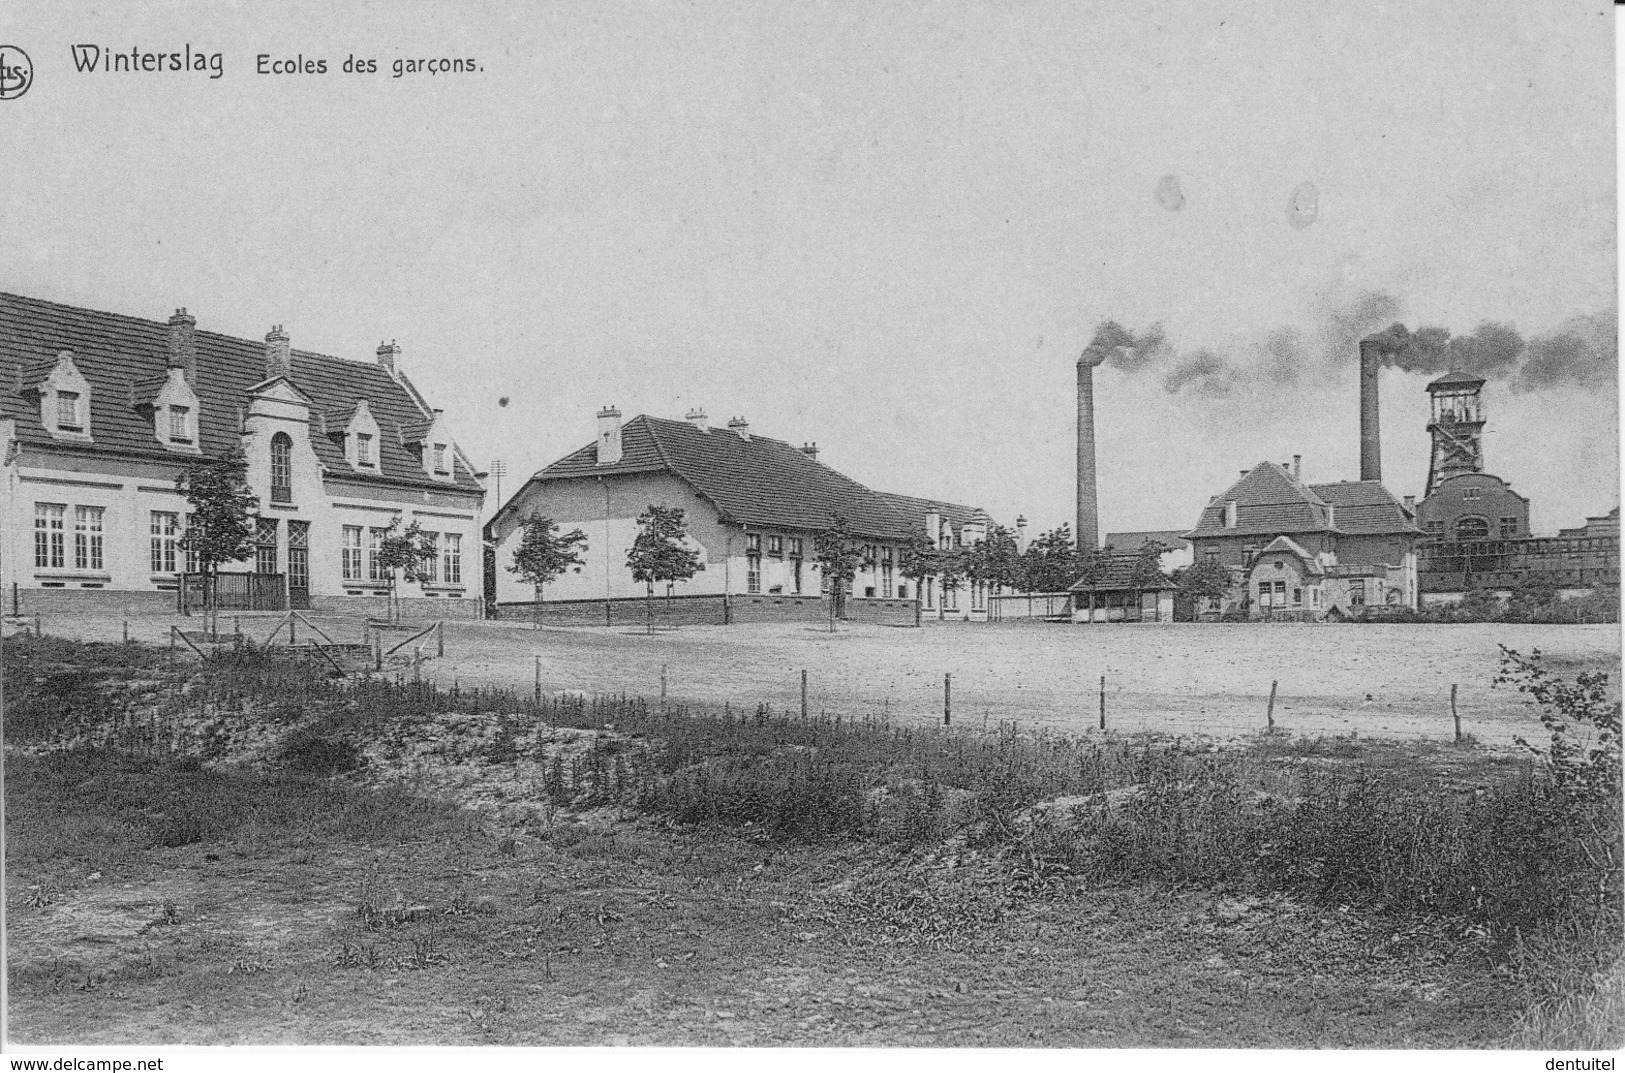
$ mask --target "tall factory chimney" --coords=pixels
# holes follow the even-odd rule
[[[1099,534],[1094,425],[1093,368],[1101,363],[1105,355],[1086,351],[1077,363],[1077,476],[1075,541],[1077,549],[1093,551],[1099,548]]]
[[[1364,339],[1360,343],[1360,481],[1381,481],[1381,442],[1379,412],[1379,376],[1384,352],[1382,344],[1378,339]]]

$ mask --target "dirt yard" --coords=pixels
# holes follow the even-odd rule
[[[672,702],[795,709],[800,705],[800,671],[807,670],[810,710],[921,723],[942,718],[943,674],[952,674],[952,719],[963,726],[1003,721],[1080,732],[1098,725],[1100,678],[1105,677],[1107,720],[1112,729],[1230,737],[1263,729],[1272,681],[1279,682],[1274,714],[1277,727],[1294,734],[1443,739],[1453,735],[1449,690],[1456,683],[1463,730],[1487,746],[1512,747],[1515,737],[1539,732],[1538,722],[1516,694],[1492,688],[1501,644],[1526,654],[1538,648],[1551,666],[1567,675],[1597,669],[1619,680],[1620,636],[1618,625],[1214,625],[1076,626],[1038,623],[982,624],[928,622],[920,629],[843,625],[836,634],[805,624],[697,627],[651,636],[619,628],[533,629],[518,623],[447,622],[447,657],[424,661],[421,674],[446,686],[533,688],[538,656],[542,690],[659,696],[663,671]],[[116,640],[123,634],[120,618],[47,619],[46,633],[88,640]],[[175,618],[130,619],[131,637],[160,644]],[[339,641],[359,640],[365,627],[360,619],[316,618]],[[259,640],[274,626],[277,616],[241,616],[244,635]]]

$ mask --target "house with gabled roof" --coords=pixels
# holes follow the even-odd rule
[[[1417,525],[1414,506],[1397,500],[1377,481],[1344,481],[1311,485],[1301,481],[1296,461],[1290,466],[1262,461],[1204,507],[1195,528],[1185,534],[1195,548],[1196,561],[1227,567],[1235,583],[1232,597],[1202,610],[1209,617],[1236,611],[1257,618],[1314,618],[1357,615],[1376,605],[1415,608],[1417,601],[1417,545],[1423,534]],[[1284,573],[1293,562],[1294,584]]]
[[[904,548],[921,537],[944,549],[984,540],[991,523],[982,509],[937,500],[875,491],[819,461],[815,445],[799,447],[757,433],[740,417],[716,428],[697,410],[682,421],[639,415],[623,423],[620,411],[610,406],[598,413],[598,439],[536,472],[491,518],[485,535],[494,560],[487,572],[488,597],[501,615],[587,623],[641,621],[644,586],[632,580],[624,559],[637,533],[637,517],[651,505],[683,508],[692,544],[701,552],[705,569],[673,591],[665,613],[690,622],[819,619],[828,611],[816,557],[818,541],[839,514],[863,543],[864,559],[842,605],[848,618],[911,623],[919,616],[965,618],[986,617],[986,586],[943,587],[940,579],[904,577]],[[527,518],[539,515],[587,535],[585,562],[546,586],[539,613],[536,593],[509,569]]]
[[[378,543],[391,524],[419,524],[434,544],[433,564],[422,584],[402,582],[403,608],[444,616],[479,614],[478,558],[479,517],[485,489],[441,418],[399,368],[400,346],[383,344],[373,360],[356,361],[295,349],[279,324],[259,343],[199,329],[184,308],[161,322],[0,293],[0,449],[5,479],[0,501],[0,579],[17,610],[95,603],[130,610],[175,608],[188,573],[186,501],[174,484],[188,462],[242,447],[258,503],[257,542],[252,558],[223,568],[239,585],[221,585],[228,604],[235,593],[251,608],[339,606],[369,611],[383,608],[389,582],[377,561]]]

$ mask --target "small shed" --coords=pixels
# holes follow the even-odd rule
[[[1157,557],[1140,554],[1108,554],[1100,556],[1090,570],[1069,588],[1073,598],[1072,617],[1073,622],[1173,622],[1175,585],[1159,570]]]

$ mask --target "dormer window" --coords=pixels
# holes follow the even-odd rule
[[[357,433],[356,438],[356,462],[357,466],[371,467],[375,465],[373,454],[373,437],[365,433]]]
[[[189,406],[170,406],[169,411],[169,437],[172,442],[186,444],[192,443],[194,438],[192,433],[191,416],[192,412]]]
[[[1226,501],[1224,505],[1224,528],[1237,528],[1237,502],[1233,501]]]
[[[83,422],[80,415],[81,397],[78,392],[68,391],[57,391],[57,427],[63,431],[78,432],[83,430]]]
[[[450,473],[447,446],[443,443],[434,443],[433,448],[433,464],[436,474],[445,474]]]

